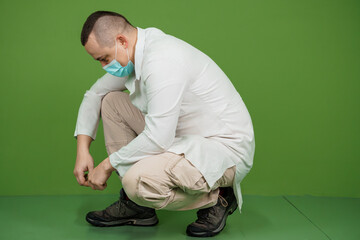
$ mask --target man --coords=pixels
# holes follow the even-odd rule
[[[144,29],[134,26],[121,14],[105,11],[98,11],[91,14],[84,23],[81,35],[81,41],[86,50],[107,72],[104,76],[97,80],[85,94],[79,110],[74,137],[77,138],[77,156],[74,173],[80,185],[90,187],[95,190],[102,190],[106,188],[106,182],[114,169],[119,176],[123,187],[120,191],[120,199],[101,211],[92,211],[87,214],[86,220],[96,226],[114,226],[127,224],[152,226],[158,223],[155,210],[161,209],[172,210],[181,210],[198,209],[197,220],[187,226],[187,235],[200,237],[217,235],[224,227],[228,215],[234,212],[238,205],[241,214],[242,197],[240,183],[252,167],[255,148],[255,142],[252,122],[244,102],[228,78],[212,59],[189,44],[154,27]],[[109,156],[94,168],[94,162],[89,152],[91,141],[95,140],[100,116],[103,122],[106,148]],[[122,91],[128,89],[130,94]]]

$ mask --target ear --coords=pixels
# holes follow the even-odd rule
[[[120,46],[121,44],[125,49],[128,45],[128,40],[126,36],[121,34],[118,34],[116,37],[116,41],[120,42]]]

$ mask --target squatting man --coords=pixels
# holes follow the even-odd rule
[[[156,210],[166,210],[179,211],[197,209],[197,219],[186,227],[186,232],[189,236],[204,237],[216,235],[224,229],[228,215],[238,209],[241,214],[242,201],[240,183],[252,167],[255,148],[255,141],[253,127],[250,115],[241,97],[230,80],[217,64],[207,55],[190,44],[155,27],[142,28],[133,26],[122,14],[106,11],[97,11],[88,16],[83,26],[81,34],[81,42],[88,54],[101,64],[106,73],[95,82],[85,94],[79,109],[74,136],[77,140],[77,155],[74,174],[78,183],[96,190],[104,190],[113,171],[117,174],[122,184],[119,199],[103,210],[87,212],[86,221],[95,226],[117,226],[125,224],[147,226],[157,225],[158,221]],[[108,157],[95,167],[93,159],[89,152],[91,142],[95,140],[100,117],[103,123],[105,143]],[[221,47],[221,43],[213,47]]]

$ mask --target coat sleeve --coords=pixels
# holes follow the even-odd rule
[[[117,77],[110,74],[106,73],[93,84],[90,89],[85,92],[84,96],[79,108],[77,120],[75,128],[74,136],[77,140],[77,135],[82,134],[90,136],[94,140],[95,140],[99,122],[100,116],[101,103],[102,99],[108,92],[115,91],[122,91],[126,89],[125,84],[128,76],[124,77]]]

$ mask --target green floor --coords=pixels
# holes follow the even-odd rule
[[[0,197],[0,239],[8,240],[13,239],[93,239],[127,239],[131,240],[142,239],[195,239],[185,236],[186,225],[195,219],[196,211],[175,212],[169,211],[157,211],[160,223],[154,227],[123,226],[104,228],[95,227],[87,223],[84,218],[87,212],[91,210],[100,210],[117,200],[118,196],[115,194],[110,195],[84,196],[38,196]],[[244,195],[243,215],[237,212],[229,217],[225,229],[218,235],[211,239],[284,239],[288,240],[305,239],[337,239],[341,240],[360,239],[360,199],[350,198],[339,198],[303,196],[287,196],[265,197]]]

